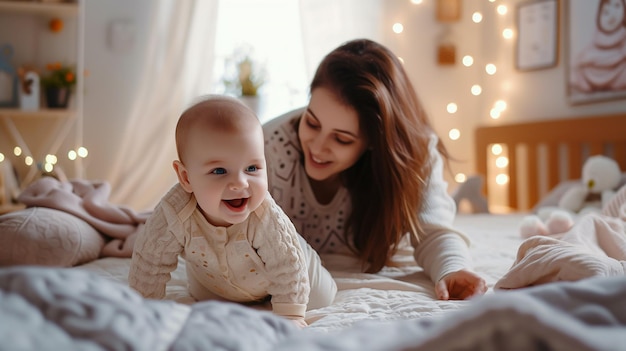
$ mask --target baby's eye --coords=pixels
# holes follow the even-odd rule
[[[226,174],[226,170],[223,168],[217,168],[213,170],[210,173],[219,175]]]
[[[246,168],[246,172],[256,172],[258,169],[258,167],[254,165],[251,165]]]

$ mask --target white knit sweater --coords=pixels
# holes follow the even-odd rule
[[[320,253],[334,253],[353,254],[348,243],[344,239],[344,226],[351,210],[351,204],[347,189],[341,188],[329,204],[320,204],[315,198],[302,163],[302,153],[297,134],[296,126],[303,110],[296,110],[272,120],[264,125],[265,149],[268,170],[269,190],[276,201],[293,221],[300,234]],[[453,228],[453,222],[456,211],[455,203],[447,192],[447,183],[443,178],[443,161],[436,147],[438,139],[434,134],[430,139],[428,151],[433,161],[433,166],[423,208],[418,217],[427,235],[419,244],[412,240],[415,260],[429,275],[434,282],[449,273],[463,269],[469,269],[472,265],[468,250],[469,240],[466,236]]]
[[[170,273],[176,268],[179,254],[185,259],[188,271],[201,285],[212,293],[232,301],[247,302],[261,300],[270,294],[274,313],[290,318],[304,318],[310,290],[306,263],[294,226],[268,193],[263,203],[244,222],[225,227],[215,227],[206,220],[198,208],[195,196],[184,191],[178,183],[164,196],[138,235],[135,243],[129,275],[129,285],[147,298],[164,298],[166,284],[170,279]]]

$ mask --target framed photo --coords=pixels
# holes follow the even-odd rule
[[[558,60],[559,34],[559,0],[541,0],[519,3],[517,9],[517,21],[518,33],[517,42],[516,65],[517,69],[523,71],[535,70],[549,68],[557,65]]]
[[[626,25],[626,0],[572,0],[568,1],[566,27],[568,39],[567,44],[567,65],[566,76],[568,97],[570,104],[580,104],[597,102],[616,99],[626,99]]]

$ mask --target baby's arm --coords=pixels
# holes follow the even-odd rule
[[[272,296],[273,313],[294,320],[300,320],[297,324],[304,324],[304,318],[310,291],[307,267],[303,252],[298,240],[296,230],[291,221],[271,199],[263,204],[262,215],[255,231],[252,243],[262,261],[264,262],[269,281],[268,293]]]
[[[176,269],[179,254],[183,248],[169,230],[161,207],[159,206],[147,221],[145,225],[140,231],[135,242],[128,279],[130,287],[141,293],[144,297],[149,298],[161,299],[165,297],[165,290],[167,282],[170,280],[170,273]]]

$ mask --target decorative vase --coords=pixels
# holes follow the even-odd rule
[[[262,119],[262,117],[264,113],[264,102],[260,95],[244,95],[239,97],[239,99],[255,113],[259,119]]]
[[[69,99],[71,94],[70,88],[66,87],[47,87],[45,90],[46,99],[47,107],[50,108],[68,108]]]

